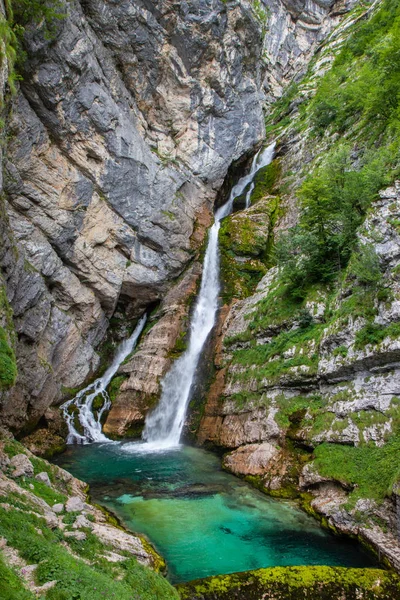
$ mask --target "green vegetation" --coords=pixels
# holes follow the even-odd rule
[[[364,348],[367,344],[378,345],[387,337],[394,339],[400,337],[400,323],[391,323],[390,325],[384,326],[368,322],[362,329],[357,332],[356,337],[356,348]]]
[[[400,449],[400,440],[398,436],[393,436],[384,446],[378,447],[373,444],[365,444],[357,447],[335,444],[321,444],[315,450],[315,466],[320,474],[327,477],[331,477],[355,487],[349,496],[349,502],[352,506],[360,498],[370,498],[380,502],[390,493],[394,484],[400,479],[400,467],[398,461]]]
[[[281,168],[280,161],[276,158],[273,162],[259,170],[255,175],[254,180],[254,188],[250,198],[252,206],[254,204],[269,194],[274,194],[279,191],[278,184],[281,173]]]
[[[334,567],[277,567],[214,577],[176,586],[183,600],[230,600],[234,597],[238,600],[257,600],[261,597],[272,597],[277,600],[303,600],[305,597],[310,600],[329,600],[333,598],[344,597],[348,600],[392,600],[400,594],[400,580],[398,576],[392,573],[376,569],[349,569]]]
[[[51,529],[42,516],[41,508],[32,501],[28,494],[32,494],[51,504],[65,502],[67,496],[61,491],[66,485],[55,476],[56,467],[40,459],[30,457],[35,473],[45,471],[49,473],[54,485],[50,488],[32,478],[19,479],[18,482],[27,492],[9,492],[1,498],[2,503],[8,503],[11,508],[0,507],[0,536],[5,538],[9,546],[18,551],[19,556],[29,564],[38,565],[34,575],[36,585],[42,585],[55,579],[58,583],[41,597],[51,600],[101,600],[105,598],[125,600],[139,599],[144,600],[170,600],[178,598],[176,591],[161,575],[139,564],[127,551],[119,551],[127,559],[117,563],[109,561],[106,553],[114,549],[102,541],[88,529],[83,529],[87,539],[79,540],[66,536],[58,527]],[[17,575],[2,559],[0,554],[0,587],[2,600],[29,600],[34,598],[29,591],[25,591],[22,581]],[[4,449],[10,457],[24,449],[16,440],[7,440]],[[66,513],[63,519],[69,531],[78,513]]]
[[[379,189],[392,182],[400,174],[400,0],[386,0],[369,20],[361,20],[353,27],[355,31],[343,46],[329,70],[317,83],[315,96],[299,105],[299,117],[295,125],[309,136],[309,143],[320,144],[323,151],[325,138],[339,134],[339,141],[330,140],[330,148],[317,158],[311,170],[297,191],[301,210],[299,223],[279,239],[276,250],[276,258],[281,271],[281,279],[287,286],[287,291],[296,297],[304,297],[308,286],[316,282],[336,282],[347,265],[356,245],[356,233]],[[379,277],[379,266],[371,251],[360,249],[360,259],[353,262],[362,284],[377,284]],[[290,87],[284,98],[278,102],[269,123],[282,128],[300,88],[299,85]]]
[[[6,565],[0,552],[0,587],[2,600],[34,600],[35,597],[32,593],[25,589],[22,581],[15,571]]]
[[[17,375],[17,368],[15,355],[13,350],[9,344],[7,335],[5,329],[0,326],[0,390],[9,388],[14,385]]]
[[[52,488],[48,487],[47,485],[32,478],[25,477],[23,482],[21,482],[21,487],[31,491],[37,496],[41,498],[47,502],[51,506],[58,503],[65,503],[67,499],[65,495]],[[33,486],[33,491],[32,489],[28,486]]]
[[[26,57],[24,49],[24,39],[25,29],[33,25],[40,28],[43,32],[46,39],[51,40],[55,37],[57,30],[57,22],[65,17],[64,9],[66,4],[61,0],[5,0],[6,18],[0,16],[0,40],[3,42],[0,45],[0,65],[6,61],[8,66],[8,81],[11,92],[15,94],[15,82],[21,78],[20,71]]]
[[[4,323],[4,327],[0,326],[0,390],[9,388],[14,385],[17,375],[17,367],[15,354],[12,346],[14,341],[15,335],[12,317],[12,312],[7,299],[4,286],[0,279],[0,323]]]
[[[351,147],[343,143],[328,155],[324,164],[315,170],[304,182],[298,192],[300,200],[301,212],[299,223],[279,238],[276,248],[276,257],[281,273],[281,279],[295,297],[304,297],[308,286],[319,281],[328,283],[338,277],[348,264],[351,254],[355,247],[357,229],[362,223],[368,208],[380,189],[387,183],[387,162],[368,159],[361,168],[356,170],[352,167],[351,154]],[[372,258],[365,249],[362,255],[364,265],[368,259],[372,263]]]
[[[122,383],[127,380],[127,375],[123,374],[124,375],[118,375],[112,379],[108,387],[108,394],[111,401],[113,403],[119,393]],[[104,402],[104,398],[102,398],[102,402],[101,406],[102,406]]]
[[[35,576],[38,584],[42,585],[49,581],[57,580],[57,585],[45,595],[50,600],[99,600],[105,597],[111,598],[115,596],[123,600],[131,600],[133,592],[144,600],[155,600],[159,598],[171,599],[178,598],[172,587],[162,577],[138,564],[133,558],[120,563],[111,563],[102,555],[110,549],[103,544],[91,532],[86,532],[87,540],[79,541],[65,538],[75,555],[71,555],[59,542],[63,540],[63,534],[59,529],[51,530],[46,526],[46,522],[38,516],[17,511],[6,511],[0,507],[0,532],[28,563],[38,564]],[[81,559],[93,561],[89,564]]]
[[[223,297],[225,302],[229,302],[233,298],[245,298],[251,294],[271,264],[271,258],[273,239],[273,229],[280,212],[280,200],[279,196],[267,197],[269,193],[265,186],[270,185],[269,177],[266,185],[263,178],[256,189],[258,200],[253,206],[244,213],[236,213],[227,218],[222,222],[219,237],[221,256],[221,273],[223,284]]]

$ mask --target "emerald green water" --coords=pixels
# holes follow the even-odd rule
[[[291,503],[270,499],[240,480],[222,471],[218,457],[205,451],[188,447],[162,453],[148,454],[137,452],[138,444],[97,444],[71,447],[56,462],[90,484],[90,492],[93,500],[112,510],[131,531],[144,533],[167,561],[169,578],[174,583],[215,575],[273,566],[306,565],[323,565],[357,567],[373,566],[372,560],[359,545],[338,538],[322,530],[315,521]]]

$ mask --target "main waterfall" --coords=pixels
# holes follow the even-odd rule
[[[250,205],[251,192],[254,187],[254,177],[259,169],[269,164],[273,160],[275,144],[272,144],[263,151],[257,154],[253,160],[250,173],[241,179],[232,189],[228,201],[216,211],[214,223],[209,232],[209,237],[203,267],[201,285],[190,327],[190,334],[188,348],[174,363],[162,382],[162,392],[160,401],[156,409],[147,416],[143,436],[149,450],[176,447],[179,443],[183,427],[191,390],[202,350],[216,320],[220,287],[219,278],[219,260],[218,237],[221,221],[232,212],[234,199],[242,194],[250,183],[250,188],[246,196],[246,206]]]
[[[275,144],[271,144],[263,151],[256,154],[253,160],[249,174],[240,179],[232,189],[228,201],[216,211],[214,223],[209,232],[209,238],[204,260],[201,284],[190,327],[190,334],[188,348],[172,366],[162,381],[162,394],[157,408],[147,416],[143,436],[145,443],[140,446],[142,450],[174,448],[179,444],[191,391],[200,357],[206,341],[216,321],[220,288],[219,277],[219,260],[218,237],[221,221],[232,212],[234,200],[246,191],[246,207],[250,206],[251,194],[254,188],[254,179],[257,171],[271,163],[274,155]],[[77,443],[106,442],[110,441],[102,432],[101,420],[104,412],[110,408],[110,400],[106,389],[122,362],[133,350],[146,322],[145,315],[139,321],[132,335],[120,345],[112,363],[103,376],[82,390],[72,399],[62,405],[63,413],[69,429],[67,444]],[[71,405],[75,405],[83,432],[78,432],[75,425],[75,413],[70,410]],[[103,403],[95,416],[93,410],[93,402],[98,395],[102,397]],[[137,451],[140,445],[134,444]]]

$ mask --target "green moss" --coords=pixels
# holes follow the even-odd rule
[[[127,380],[128,376],[124,374],[122,375],[118,375],[112,379],[107,389],[109,397],[112,403],[114,402],[116,398],[119,393],[122,383]]]
[[[273,162],[259,170],[254,177],[254,188],[251,197],[251,204],[254,204],[266,196],[276,194],[278,190],[278,184],[281,173],[281,165],[279,159],[275,159]]]
[[[221,256],[221,276],[223,287],[223,297],[225,302],[229,302],[233,298],[245,298],[251,294],[272,263],[273,228],[280,213],[280,198],[275,196],[266,198],[242,213],[235,213],[222,222],[219,237]]]
[[[329,600],[340,597],[349,600],[393,600],[400,594],[400,580],[397,575],[377,569],[350,569],[335,567],[278,567],[274,568],[220,576],[178,585],[177,588],[183,600],[251,600],[258,600],[262,597],[272,597],[276,600]]]
[[[9,305],[6,295],[5,288],[0,279],[0,323],[4,323],[4,327],[0,326],[0,391],[12,387],[15,383],[17,376],[17,365],[13,345],[15,338],[15,333],[12,318],[12,311]]]
[[[296,396],[291,398],[287,396],[283,395],[275,399],[276,406],[278,407],[278,411],[274,417],[277,423],[283,428],[290,428],[297,421],[299,426],[302,422],[306,411],[308,410],[311,415],[316,415],[325,404],[320,395],[302,396]]]
[[[177,337],[175,344],[172,350],[168,353],[168,357],[172,359],[172,360],[176,360],[187,348],[188,342],[188,332],[185,330],[181,331]]]

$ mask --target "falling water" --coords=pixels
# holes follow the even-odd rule
[[[81,391],[72,399],[62,405],[63,413],[68,426],[69,433],[67,439],[68,444],[78,443],[83,444],[95,442],[107,442],[111,441],[102,433],[101,419],[104,412],[110,408],[111,402],[106,389],[121,364],[134,348],[146,322],[146,314],[139,321],[133,333],[128,339],[123,341],[118,348],[112,364],[105,372],[102,377],[98,379]],[[68,411],[70,405],[74,405],[78,410],[78,415],[79,421],[83,428],[83,434],[81,434],[75,429],[74,422],[75,414]],[[92,410],[93,400],[100,395],[103,399],[103,404],[95,416]]]
[[[247,184],[250,180],[250,186],[246,194],[246,200],[245,202],[246,208],[250,208],[250,202],[252,193],[254,189],[255,185],[254,177],[258,170],[268,165],[272,162],[274,156],[275,148],[275,143],[270,144],[263,152],[259,151],[253,159],[250,172],[247,178]]]
[[[269,164],[273,159],[275,144],[272,144],[254,158],[250,173],[241,179],[233,188],[227,203],[217,210],[215,214],[215,221],[209,232],[209,238],[204,261],[201,285],[190,327],[190,336],[188,348],[172,366],[162,382],[162,394],[159,404],[155,410],[147,416],[143,437],[149,450],[167,448],[178,446],[183,426],[191,389],[199,359],[207,338],[215,323],[218,306],[218,298],[220,289],[219,280],[219,266],[218,235],[222,219],[229,215],[232,211],[234,199],[243,193],[248,184],[253,182],[255,173],[261,168]]]

